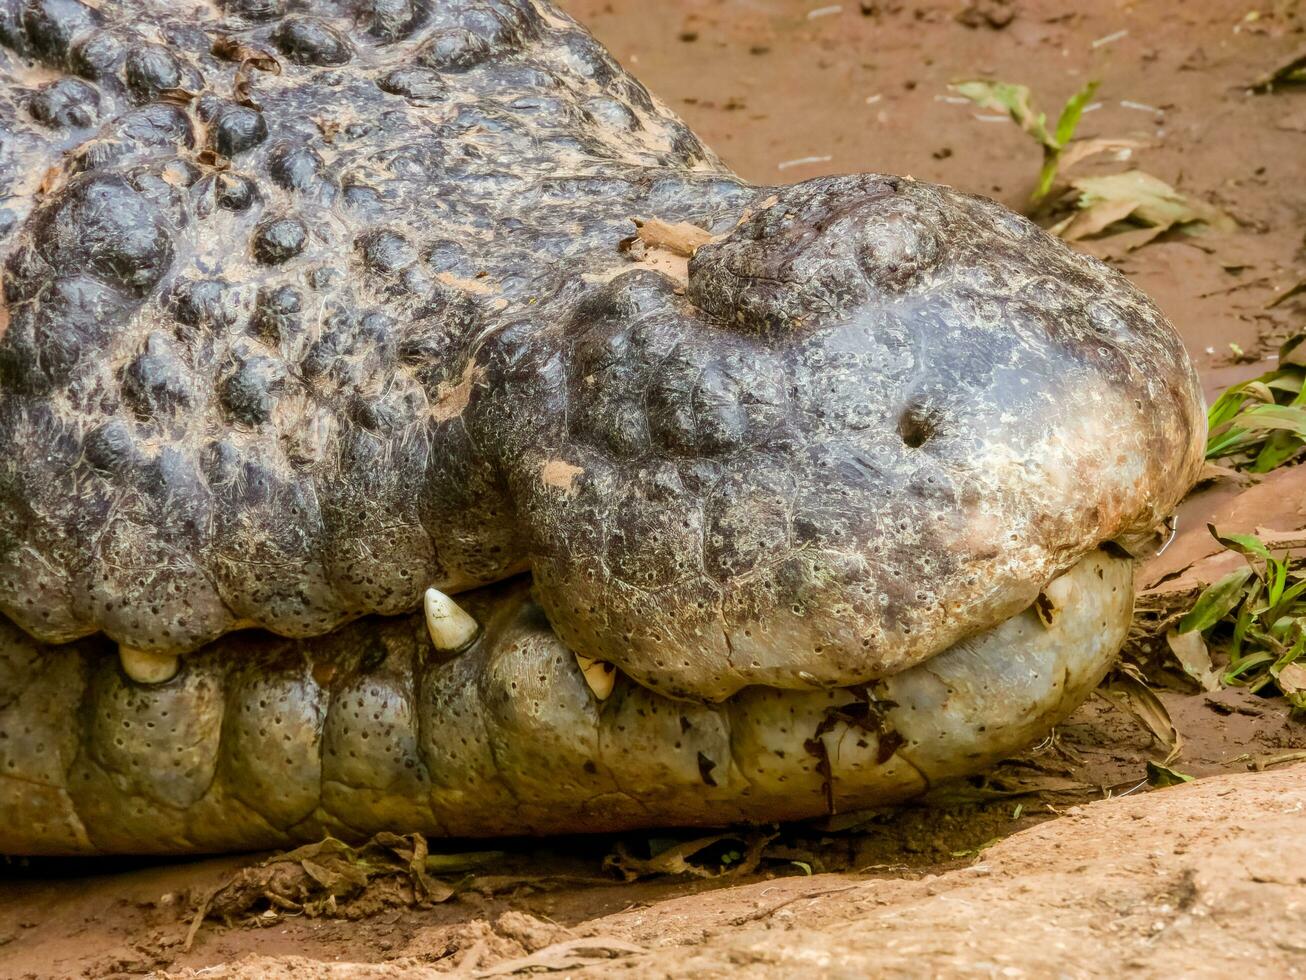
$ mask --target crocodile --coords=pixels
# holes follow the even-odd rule
[[[1132,560],[1164,526],[1201,467],[1206,428],[1198,379],[1176,331],[1126,278],[992,201],[914,179],[864,172],[767,187],[744,182],[567,15],[542,0],[0,0],[0,248],[5,263],[0,358],[0,853],[211,853],[397,830],[466,837],[794,819],[900,801],[1038,740],[1094,688],[1124,641],[1132,609]]]

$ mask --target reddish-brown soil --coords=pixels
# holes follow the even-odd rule
[[[864,816],[851,826],[786,828],[750,874],[716,879],[657,877],[629,884],[604,871],[601,860],[621,842],[635,850],[649,842],[635,837],[510,844],[450,901],[421,908],[392,903],[404,895],[371,891],[323,917],[271,914],[228,925],[208,921],[184,948],[195,902],[251,858],[222,858],[192,863],[14,862],[0,880],[0,975],[46,977],[154,973],[203,977],[496,975],[538,969],[666,975],[774,974],[1028,976],[1306,975],[1306,767],[1286,768],[1306,751],[1306,725],[1290,719],[1282,702],[1233,691],[1196,695],[1166,691],[1162,696],[1185,743],[1173,766],[1198,782],[1155,791],[1145,781],[1145,764],[1164,754],[1127,714],[1098,700],[1085,705],[1048,743],[984,779],[896,813]],[[1187,339],[1210,393],[1270,366],[1275,340],[1306,325],[1306,304],[1266,305],[1306,274],[1306,88],[1250,96],[1247,84],[1306,48],[1306,6],[1294,1],[1158,0],[1086,4],[1049,0],[769,0],[566,0],[565,5],[743,175],[758,182],[788,182],[824,173],[879,169],[952,184],[1023,209],[1038,170],[1039,150],[1016,126],[949,98],[948,82],[978,76],[1027,83],[1050,114],[1089,78],[1103,83],[1078,135],[1142,139],[1130,163],[1237,217],[1239,231],[1190,237],[1171,235],[1135,251],[1093,244],[1156,298]],[[1230,500],[1228,486],[1190,500],[1185,515],[1197,522]]]

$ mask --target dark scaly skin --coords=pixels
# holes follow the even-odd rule
[[[1205,425],[1194,374],[1177,337],[1152,304],[1120,277],[991,202],[899,178],[861,174],[772,189],[745,186],[568,18],[532,0],[338,3],[103,4],[97,13],[73,0],[0,0],[0,232],[5,261],[0,376],[0,608],[17,626],[0,621],[0,852],[189,851],[258,847],[385,829],[494,834],[792,818],[900,799],[1029,744],[1073,707],[1106,668],[1128,624],[1129,564],[1094,549],[1146,535],[1173,507],[1199,468]],[[435,652],[412,610],[428,584],[456,593],[487,629],[472,649],[453,657]],[[633,217],[693,222],[716,237],[686,264],[623,249]],[[98,631],[127,646],[190,653],[175,679],[152,688],[126,679]],[[601,706],[587,692],[571,652],[617,663],[627,677]],[[1069,589],[1064,624],[1039,625],[1030,602]],[[879,709],[874,733],[855,721],[867,694],[900,703]],[[535,603],[520,585],[488,585],[529,569]]]
[[[426,16],[389,1],[372,17],[321,4],[323,17],[239,17],[277,4],[234,5],[221,21],[207,4],[113,3],[98,14],[72,0],[0,4],[8,142],[6,276],[8,327],[0,347],[0,438],[11,448],[0,475],[0,607],[33,634],[56,643],[98,630],[141,648],[189,650],[239,625],[252,622],[288,635],[316,635],[364,612],[404,612],[432,582],[452,590],[498,579],[524,564],[524,547],[494,454],[474,447],[458,410],[472,353],[511,319],[539,311],[554,291],[579,292],[576,272],[627,264],[614,247],[638,212],[700,218],[723,227],[751,195],[579,28],[557,12],[522,3],[439,4]],[[443,51],[459,22],[477,38],[450,67]],[[270,52],[238,67],[251,50],[213,56],[219,37]],[[31,119],[30,104],[68,104],[61,124]]]
[[[362,614],[409,611],[429,584],[451,593],[529,568],[550,622],[573,651],[616,663],[642,683],[680,696],[719,699],[748,684],[807,687],[863,682],[907,667],[1026,607],[1048,580],[1101,542],[1148,531],[1170,511],[1199,466],[1203,421],[1194,375],[1176,335],[1152,305],[1120,277],[990,202],[898,178],[851,175],[774,190],[746,187],[571,20],[533,0],[303,4],[283,16],[279,0],[202,4],[107,3],[98,14],[72,0],[4,0],[0,22],[6,65],[7,328],[0,347],[0,609],[39,639],[59,643],[100,630],[127,646],[182,653],[247,624],[290,636],[318,635]],[[637,217],[693,221],[724,239],[697,251],[685,282],[633,265],[619,247]]]

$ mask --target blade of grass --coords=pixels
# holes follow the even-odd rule
[[[1179,622],[1176,628],[1179,634],[1209,629],[1230,613],[1246,596],[1245,586],[1252,575],[1251,567],[1244,567],[1230,573],[1203,591],[1192,609]]]

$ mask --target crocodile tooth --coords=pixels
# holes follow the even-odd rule
[[[592,692],[599,701],[606,700],[613,691],[617,674],[614,665],[606,661],[596,660],[576,654],[576,660],[585,679]]]
[[[148,651],[120,644],[119,649],[120,662],[124,673],[134,682],[147,685],[160,684],[172,679],[178,671],[179,659],[176,655]]]
[[[429,634],[436,649],[443,652],[455,652],[465,649],[474,641],[479,631],[478,623],[446,594],[434,588],[427,588],[424,599],[424,613]]]
[[[1034,605],[1035,610],[1041,622],[1049,629],[1055,626],[1062,611],[1077,599],[1075,583],[1067,576],[1063,575],[1049,583],[1038,596]]]

